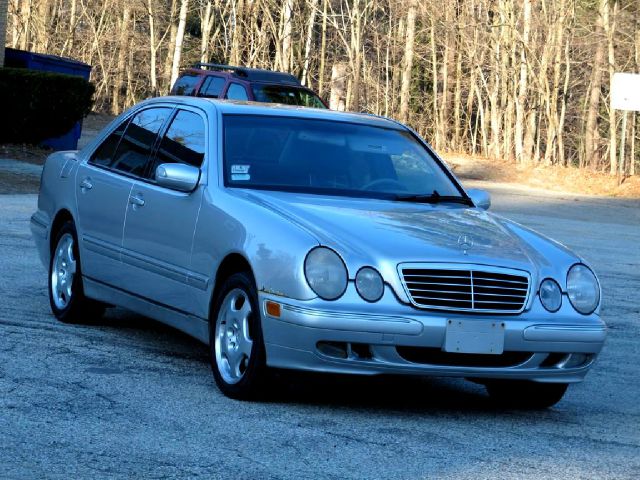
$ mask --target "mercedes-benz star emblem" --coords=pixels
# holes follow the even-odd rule
[[[463,250],[464,255],[468,255],[468,250],[474,245],[473,240],[473,238],[469,235],[464,234],[466,235],[460,235],[458,238],[458,244]]]

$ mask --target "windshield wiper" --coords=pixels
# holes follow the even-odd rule
[[[440,195],[435,189],[432,194],[395,194],[393,198],[397,201],[434,204],[441,203],[456,203],[473,206],[472,201],[468,198],[460,196],[456,196]]]

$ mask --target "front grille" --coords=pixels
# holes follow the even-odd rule
[[[499,367],[511,367],[519,365],[529,360],[534,354],[527,352],[514,352],[508,351],[498,355],[480,354],[472,354],[445,352],[437,348],[415,347],[396,347],[398,354],[407,361],[414,363],[443,366],[476,367],[496,368]]]
[[[422,266],[406,266],[400,268],[401,278],[413,304],[419,308],[458,311],[514,313],[521,312],[525,306],[529,289],[529,279],[528,275],[511,270],[507,272],[503,269],[485,269],[476,266],[467,269],[435,268],[426,268]]]

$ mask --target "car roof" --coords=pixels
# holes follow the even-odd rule
[[[399,130],[406,130],[405,126],[389,118],[370,114],[347,112],[341,112],[333,110],[268,103],[241,101],[185,96],[168,96],[164,97],[157,97],[146,101],[145,104],[167,102],[179,104],[198,106],[206,110],[214,109],[223,114],[277,116],[282,117],[314,119],[350,123],[355,123]]]
[[[184,70],[182,73],[201,75],[222,75],[240,80],[251,82],[270,83],[297,86],[301,86],[300,80],[295,76],[289,73],[261,69],[206,63],[198,63],[192,67]]]

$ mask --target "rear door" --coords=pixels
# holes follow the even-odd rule
[[[139,111],[133,117],[119,125],[97,148],[86,163],[80,165],[76,179],[77,183],[76,190],[78,209],[78,231],[81,253],[83,275],[113,286],[121,286],[122,268],[120,256],[125,216],[130,195],[136,177],[143,175],[152,150],[156,142],[158,132],[173,110],[165,107],[155,107]]]
[[[168,127],[164,131],[154,159],[145,178],[136,181],[130,194],[124,230],[123,259],[125,289],[138,295],[189,314],[195,312],[192,288],[205,288],[199,276],[195,276],[189,271],[194,231],[202,199],[206,176],[202,172],[200,184],[194,191],[189,193],[176,191],[157,185],[154,179],[157,166],[164,163],[185,163],[204,169],[204,159],[209,129],[205,114],[197,109],[181,106],[175,112]]]
[[[208,75],[205,79],[201,85],[198,92],[198,96],[208,98],[219,98],[221,95],[223,90],[226,83],[226,78],[214,75]]]
[[[200,75],[186,73],[179,77],[176,81],[171,90],[171,95],[177,95],[192,96],[196,94],[198,84],[199,84],[202,78]]]
[[[236,82],[230,82],[225,95],[225,99],[238,100],[246,101],[249,100],[249,96],[247,90],[244,85]]]

